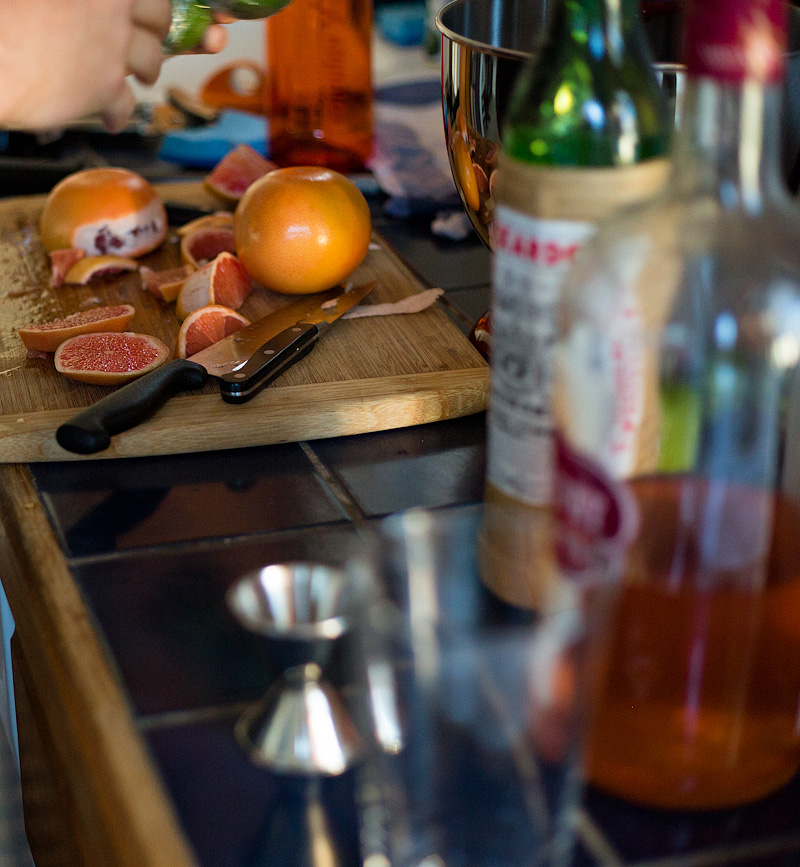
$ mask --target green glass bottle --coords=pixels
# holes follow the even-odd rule
[[[518,78],[506,118],[496,180],[492,229],[493,268],[492,321],[492,382],[488,423],[485,552],[485,576],[488,586],[510,603],[537,609],[558,579],[548,551],[548,515],[552,469],[552,427],[550,411],[550,365],[555,336],[555,312],[562,282],[576,252],[591,236],[597,223],[625,206],[637,203],[656,193],[666,181],[671,126],[666,102],[658,85],[640,17],[638,0],[556,0],[541,42]]]
[[[218,12],[239,19],[259,19],[268,17],[284,8],[290,0],[172,0],[173,18],[169,34],[163,44],[164,54],[178,54],[190,51],[198,46],[205,30],[214,20],[214,13]]]

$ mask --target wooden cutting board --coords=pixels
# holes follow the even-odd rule
[[[439,303],[423,313],[339,321],[309,355],[241,407],[222,402],[214,379],[201,390],[174,397],[145,423],[112,438],[112,447],[93,457],[107,458],[203,451],[355,434],[419,424],[471,414],[486,408],[488,389],[488,366]],[[180,323],[172,305],[163,305],[142,287],[138,273],[130,273],[80,286],[49,287],[49,263],[36,229],[44,196],[0,200],[0,463],[86,459],[60,448],[54,437],[58,426],[109,392],[108,388],[77,383],[56,373],[52,358],[29,358],[16,330],[29,323],[42,322],[99,304],[131,303],[137,311],[129,330],[156,335],[174,348]],[[425,289],[377,234],[365,259],[350,279],[356,283],[374,279],[379,284],[364,303],[395,301]],[[220,208],[199,183],[164,184],[156,188],[165,200]],[[241,310],[252,320],[293,300],[257,287]],[[156,270],[180,264],[179,249],[173,233],[160,249],[140,260]]]

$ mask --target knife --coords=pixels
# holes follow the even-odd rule
[[[376,285],[374,281],[348,290],[343,286],[302,298],[260,319],[186,359],[176,359],[135,380],[93,404],[57,429],[56,439],[64,449],[80,454],[93,454],[109,447],[111,435],[130,429],[150,416],[174,394],[203,387],[210,375],[219,378],[222,399],[231,403],[244,403],[311,350],[319,338],[339,317],[369,294]]]

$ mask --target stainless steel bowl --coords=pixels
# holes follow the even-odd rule
[[[446,141],[452,173],[464,207],[476,231],[488,247],[492,208],[492,179],[501,138],[502,126],[515,78],[545,24],[548,0],[455,0],[442,8],[435,21],[441,36],[442,58],[442,97]],[[677,36],[674,20],[654,19],[644,24],[656,58],[656,73],[678,119],[685,72],[680,64],[669,62],[677,50]]]

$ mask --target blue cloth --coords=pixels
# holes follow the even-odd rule
[[[224,110],[213,124],[195,128],[190,128],[165,134],[160,147],[159,156],[167,161],[194,168],[212,168],[231,150],[240,144],[247,144],[263,155],[267,156],[267,120],[264,116],[235,110]]]

